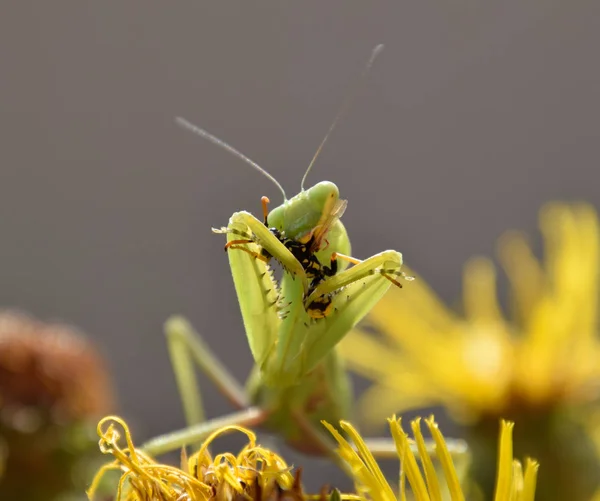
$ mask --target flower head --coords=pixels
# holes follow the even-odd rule
[[[110,416],[101,420],[98,426],[101,452],[115,456],[115,460],[101,469],[96,476],[88,492],[89,499],[93,499],[105,473],[111,470],[121,471],[116,500],[133,501],[167,500],[188,501],[260,501],[264,500],[277,501],[283,497],[300,501],[304,499],[299,474],[293,476],[290,468],[280,456],[269,450],[257,445],[255,433],[242,427],[232,425],[221,428],[208,437],[197,452],[189,458],[182,456],[182,463],[180,468],[159,463],[135,448],[128,427],[121,418]],[[235,431],[246,434],[248,442],[237,455],[226,453],[212,457],[207,449],[216,437]],[[124,446],[120,445],[122,431],[125,439]]]
[[[0,311],[0,498],[22,500],[51,499],[72,492],[81,492],[86,468],[96,468],[93,463],[99,456],[95,444],[93,430],[98,417],[113,410],[113,394],[105,364],[93,345],[82,334],[71,326],[43,323],[21,313]]]
[[[465,269],[462,314],[447,308],[421,278],[404,291],[393,290],[372,310],[368,326],[351,334],[341,345],[342,354],[351,368],[375,382],[365,394],[360,405],[366,422],[373,424],[384,415],[413,408],[441,405],[473,436],[477,435],[489,445],[498,419],[505,416],[519,423],[519,442],[536,455],[544,465],[561,465],[544,478],[550,482],[542,495],[548,499],[561,498],[557,483],[579,485],[582,495],[568,494],[570,499],[587,499],[596,482],[589,474],[597,471],[598,458],[581,426],[582,406],[597,406],[600,396],[600,345],[598,335],[598,297],[600,257],[600,229],[595,211],[588,205],[551,204],[540,213],[546,256],[543,264],[536,259],[524,235],[509,233],[500,241],[500,256],[510,284],[510,316],[503,314],[496,292],[496,273],[492,262],[483,258],[471,260]]]
[[[3,409],[3,419],[5,423],[9,415],[18,420],[25,410],[36,413],[49,415],[51,419],[62,422],[85,419],[96,419],[113,408],[113,397],[104,362],[86,338],[73,327],[59,324],[45,324],[21,313],[5,311],[0,313],[0,404]]]
[[[414,443],[410,440],[402,427],[401,420],[394,417],[388,421],[400,463],[399,487],[396,491],[391,487],[365,442],[357,431],[350,423],[342,421],[340,426],[350,439],[345,438],[331,425],[324,423],[339,444],[338,454],[351,468],[357,492],[362,501],[391,501],[406,500],[409,485],[415,501],[439,501],[448,497],[453,501],[464,501],[466,497],[465,490],[461,483],[458,471],[454,464],[451,452],[433,417],[425,420],[426,425],[433,439],[435,446],[435,454],[428,448],[421,431],[421,420],[416,418],[411,424],[414,436]],[[533,501],[535,492],[538,464],[530,458],[526,460],[524,472],[520,462],[513,459],[512,448],[512,437],[513,423],[502,421],[497,469],[497,477],[494,501],[516,500],[523,501]],[[434,454],[441,463],[441,472],[434,466]],[[423,467],[418,466],[418,459]]]

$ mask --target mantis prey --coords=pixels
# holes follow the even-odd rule
[[[166,324],[166,333],[171,356],[189,427],[151,440],[142,447],[148,454],[160,454],[198,441],[224,424],[262,425],[276,432],[295,448],[305,453],[324,454],[332,452],[331,441],[323,434],[321,420],[336,423],[349,416],[351,393],[348,379],[335,350],[336,344],[370,311],[392,284],[400,287],[402,257],[399,252],[388,250],[361,261],[350,256],[350,242],[345,228],[340,219],[346,207],[335,184],[325,181],[304,190],[304,182],[314,162],[345,108],[343,106],[315,154],[302,180],[300,193],[289,200],[280,184],[262,168],[230,146],[203,130],[179,118],[178,123],[232,153],[272,180],[283,194],[283,204],[269,211],[267,197],[262,198],[263,221],[245,211],[233,213],[226,227],[212,231],[225,235],[227,252],[247,337],[255,364],[244,390],[215,358],[199,336],[180,316],[169,319]],[[194,361],[240,411],[225,417],[205,422],[200,395],[193,368]],[[277,262],[283,269],[280,284],[275,279],[269,266]],[[377,46],[367,64],[366,72],[383,46]]]

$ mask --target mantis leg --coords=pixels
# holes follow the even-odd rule
[[[400,271],[400,268],[395,266],[395,260],[390,261],[391,267],[390,269],[381,268],[377,271],[393,284],[401,288],[403,287],[402,284],[395,279],[391,275],[396,275],[405,276],[403,272]],[[356,258],[339,253],[334,253],[332,256],[332,260],[337,259],[341,259],[356,265],[360,264],[362,261]]]
[[[390,287],[391,283],[389,276],[401,276],[402,255],[395,251],[385,251],[360,262],[352,267],[327,278],[317,285],[311,293],[304,301],[305,309],[327,297],[332,302],[328,314],[323,318],[311,323],[304,336],[303,348],[305,357],[303,363],[302,372],[306,373],[316,366],[335,346],[375,305]]]
[[[160,455],[180,448],[190,444],[198,443],[215,431],[222,427],[230,425],[234,425],[250,427],[258,425],[264,422],[266,415],[265,411],[257,407],[250,407],[241,411],[217,418],[176,431],[159,436],[148,441],[141,446],[141,450],[152,456]]]
[[[213,233],[223,233],[227,234],[228,242],[227,246],[240,241],[239,236],[250,240],[265,250],[279,262],[286,271],[303,282],[305,293],[308,291],[308,283],[305,272],[301,264],[284,244],[274,236],[264,223],[251,214],[245,211],[232,214],[227,228],[213,229]],[[250,249],[251,253],[255,253],[256,250]]]
[[[394,440],[387,438],[364,438],[365,443],[374,456],[380,459],[398,460],[398,455]],[[444,441],[453,459],[457,461],[457,466],[470,462],[471,457],[470,451],[465,441],[460,439],[453,439],[444,437]],[[435,442],[430,439],[425,441],[426,450],[430,455],[435,457],[437,455]],[[411,443],[410,446],[413,453],[418,457],[419,451],[415,443]]]
[[[175,316],[168,319],[165,325],[165,330],[171,361],[176,378],[178,389],[183,403],[186,422],[190,426],[204,421],[205,417],[201,400],[201,395],[195,375],[194,364],[205,374],[236,408],[241,409],[248,407],[249,403],[244,389],[221,363],[196,331],[192,327],[186,319]]]
[[[262,367],[276,347],[283,315],[283,309],[295,299],[285,292],[276,281],[268,264],[269,259],[275,259],[285,269],[284,273],[300,290],[300,306],[302,307],[302,294],[308,293],[308,282],[305,270],[301,264],[285,245],[262,222],[248,212],[237,212],[231,216],[228,227],[213,232],[225,234],[227,238],[228,256],[233,279],[244,324],[244,328],[253,358],[257,366]],[[251,240],[240,244],[240,240]]]
[[[256,407],[249,407],[248,398],[243,388],[213,354],[199,335],[184,318],[176,316],[170,318],[165,325],[165,332],[171,360],[183,405],[187,428],[154,438],[144,444],[141,449],[151,455],[159,455],[200,441],[219,428],[231,424],[250,426],[259,424],[265,420],[267,413]],[[198,367],[219,389],[239,411],[226,416],[206,421],[199,388],[196,378],[194,366]]]
[[[326,294],[332,293],[361,280],[371,275],[378,274],[382,276],[392,283],[401,287],[401,284],[392,278],[391,275],[404,276],[401,270],[402,262],[402,258],[401,254],[395,251],[384,251],[373,256],[365,260],[361,260],[340,254],[334,253],[331,259],[342,259],[351,262],[354,266],[335,275],[326,279],[317,286],[305,301],[305,304],[309,304],[316,299]]]

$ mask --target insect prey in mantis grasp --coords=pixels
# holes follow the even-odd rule
[[[305,180],[326,141],[356,92],[355,88],[347,97],[314,156],[302,180],[300,193],[289,199],[276,179],[250,159],[216,137],[181,118],[176,119],[179,124],[225,149],[259,171],[273,182],[283,194],[283,203],[269,211],[269,199],[262,197],[262,220],[245,211],[234,212],[227,226],[213,231],[226,236],[226,248],[247,338],[255,364],[245,388],[241,387],[211,352],[200,337],[184,319],[175,316],[166,323],[168,344],[189,427],[150,441],[143,448],[149,453],[157,454],[196,442],[222,424],[263,425],[281,436],[294,447],[304,452],[320,454],[332,452],[331,443],[322,431],[321,420],[335,423],[349,416],[351,393],[348,379],[335,350],[336,344],[369,312],[391,285],[400,286],[402,255],[390,249],[363,260],[351,257],[350,242],[341,218],[347,205],[334,182],[324,181],[304,190]],[[193,368],[194,361],[240,410],[228,416],[205,421],[200,394]],[[281,280],[275,280],[270,266],[274,261],[282,266]],[[378,46],[374,50],[362,76],[362,81],[383,46]]]

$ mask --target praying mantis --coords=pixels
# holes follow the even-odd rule
[[[269,211],[269,198],[262,197],[263,220],[245,211],[233,213],[227,226],[212,231],[226,236],[226,248],[248,342],[255,364],[244,388],[237,382],[185,319],[174,316],[166,322],[165,332],[188,427],[150,440],[141,447],[147,454],[156,455],[197,442],[221,426],[232,424],[250,426],[261,425],[275,432],[297,450],[311,454],[332,454],[331,439],[325,435],[321,422],[337,423],[349,417],[351,400],[349,379],[335,349],[336,345],[372,308],[391,286],[402,286],[398,280],[405,277],[402,271],[402,254],[393,250],[384,251],[362,261],[350,256],[350,239],[340,219],[348,203],[340,199],[337,185],[325,180],[305,190],[304,183],[318,155],[344,110],[343,106],[326,134],[302,179],[300,193],[289,199],[277,180],[253,161],[216,137],[180,118],[176,121],[184,127],[225,149],[269,178],[283,194],[283,203]],[[193,364],[200,368],[238,410],[230,415],[206,421]],[[275,279],[271,267],[274,263],[282,267],[280,282]],[[377,46],[365,69],[364,76],[383,46]]]

